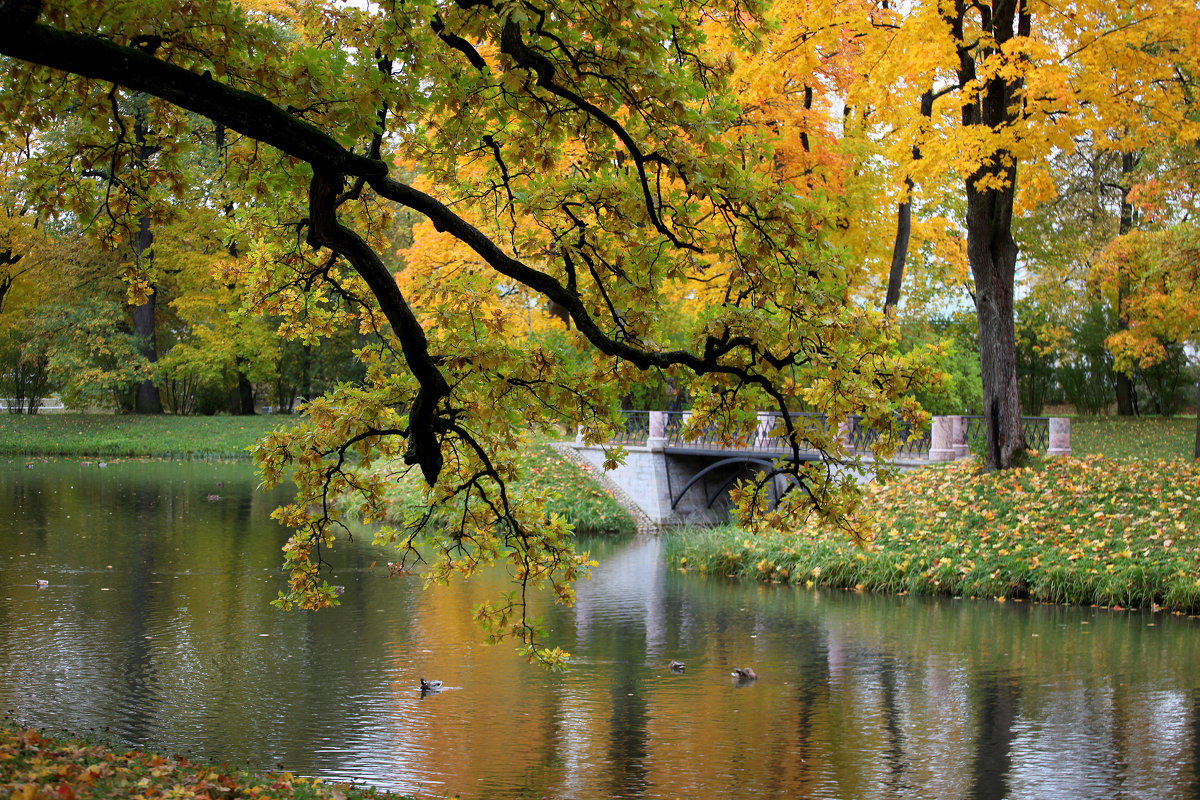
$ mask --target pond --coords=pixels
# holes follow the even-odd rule
[[[346,586],[342,607],[317,613],[279,612],[267,604],[284,584],[279,549],[287,535],[267,515],[284,494],[261,495],[249,465],[241,463],[119,462],[35,461],[0,464],[0,641],[0,709],[39,729],[97,730],[111,740],[165,752],[365,783],[431,797],[506,798],[1074,798],[1200,797],[1200,629],[1196,620],[1166,615],[947,599],[896,598],[738,583],[681,574],[664,566],[656,538],[588,542],[601,563],[573,608],[545,606],[551,642],[575,654],[567,674],[548,674],[524,663],[508,645],[486,647],[470,609],[505,588],[500,574],[423,592],[415,579],[388,579],[386,553],[359,539],[338,547],[335,582]],[[753,666],[759,680],[738,684],[729,674],[737,666]],[[446,689],[423,696],[418,688],[421,677],[444,680]],[[672,658],[687,663],[683,674],[666,668]]]

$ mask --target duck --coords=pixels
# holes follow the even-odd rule
[[[676,660],[669,661],[669,669],[674,672],[681,672],[685,671],[686,666],[684,662]]]
[[[735,668],[731,674],[734,677],[741,681],[749,681],[756,680],[758,676],[752,668],[746,667],[748,668]]]
[[[45,588],[49,586],[49,581],[44,579],[36,579],[35,582],[35,586],[39,589]]]
[[[420,678],[420,689],[422,692],[439,691],[443,685],[443,680],[432,680],[428,681],[424,678]]]

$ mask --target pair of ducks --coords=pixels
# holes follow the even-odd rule
[[[735,668],[730,675],[741,681],[754,681],[758,677],[753,668],[747,667],[745,668]],[[672,672],[681,673],[685,671],[686,667],[685,663],[677,660],[673,660],[667,665]]]

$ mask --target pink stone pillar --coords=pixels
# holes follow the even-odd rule
[[[1049,419],[1049,433],[1047,455],[1058,456],[1068,456],[1072,454],[1070,443],[1070,418],[1053,417]]]
[[[646,445],[650,450],[662,450],[666,444],[666,412],[660,411],[650,411],[648,425],[648,437]]]
[[[953,430],[952,437],[953,447],[956,460],[970,456],[970,450],[968,442],[966,440],[966,425],[965,421],[961,415],[955,415],[951,417]]]
[[[952,461],[955,457],[953,434],[953,417],[945,416],[934,416],[932,420],[931,435],[931,448],[929,454],[929,460],[934,462],[943,461]]]

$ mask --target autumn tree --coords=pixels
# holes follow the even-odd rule
[[[892,165],[879,190],[877,209],[900,208],[891,260],[892,288],[897,287],[907,252],[906,234],[916,203],[939,195],[953,182],[962,201],[960,228],[972,277],[972,293],[978,318],[989,468],[1007,468],[1024,448],[1015,368],[1013,294],[1019,251],[1012,224],[1017,216],[1053,194],[1055,188],[1042,164],[1051,155],[1072,149],[1074,139],[1087,136],[1096,148],[1127,157],[1159,141],[1196,142],[1194,103],[1198,18],[1194,4],[1167,0],[1085,4],[1065,9],[1035,0],[1009,0],[897,3],[839,1],[821,4],[777,3],[780,22],[770,52],[789,54],[775,63],[786,71],[790,62],[834,64],[851,61],[841,85],[809,83],[830,95],[817,103],[841,108],[847,127],[862,126],[879,146],[865,156]]]
[[[616,425],[616,399],[641,370],[681,370],[696,376],[696,426],[717,425],[731,435],[762,406],[780,412],[779,430],[797,456],[806,439],[838,460],[849,459],[834,430],[802,426],[791,410],[801,403],[836,418],[858,411],[881,433],[881,455],[920,414],[906,394],[922,370],[889,357],[890,342],[877,314],[853,303],[862,267],[836,245],[837,203],[777,179],[771,137],[749,122],[729,88],[727,63],[706,51],[705,24],[721,18],[740,36],[753,35],[755,10],[740,3],[682,4],[588,0],[347,5],[154,2],[119,6],[83,0],[3,0],[0,51],[7,59],[0,102],[7,116],[30,124],[55,113],[110,114],[113,87],[145,94],[157,146],[155,186],[169,187],[187,177],[177,162],[187,142],[185,110],[213,120],[235,137],[226,156],[227,203],[244,244],[239,281],[256,307],[284,316],[294,336],[321,336],[324,314],[352,314],[374,342],[361,351],[368,377],[310,402],[304,426],[266,439],[258,456],[270,482],[294,470],[300,493],[279,515],[297,530],[286,552],[293,576],[281,603],[320,608],[336,598],[316,571],[338,528],[335,498],[351,489],[364,495],[367,516],[379,516],[386,476],[372,470],[376,456],[400,458],[426,480],[428,509],[403,528],[379,533],[410,563],[425,537],[432,581],[503,559],[523,589],[479,610],[497,637],[514,636],[550,664],[562,654],[535,650],[523,588],[548,582],[564,601],[586,562],[562,520],[543,511],[544,498],[512,489],[523,434],[570,415],[595,442]],[[587,346],[591,360],[568,359],[555,349],[487,335],[496,318],[471,318],[466,282],[423,297],[419,308],[399,289],[385,250],[389,216],[398,205],[469,248],[491,286],[502,283],[556,302],[571,319],[570,346]],[[812,512],[844,525],[855,488],[842,470],[793,457],[776,465],[796,486],[772,513],[779,523]],[[662,310],[683,284],[712,299],[677,348],[660,335]],[[765,515],[766,474],[739,494],[743,512]]]
[[[1114,241],[1105,252],[1100,271],[1111,281],[1120,280],[1126,283],[1129,324],[1109,337],[1108,342],[1120,368],[1130,371],[1135,367],[1150,368],[1167,360],[1169,345],[1185,345],[1194,349],[1200,338],[1200,229],[1193,219],[1157,230],[1132,232]],[[1194,457],[1200,459],[1200,423],[1198,421]]]

